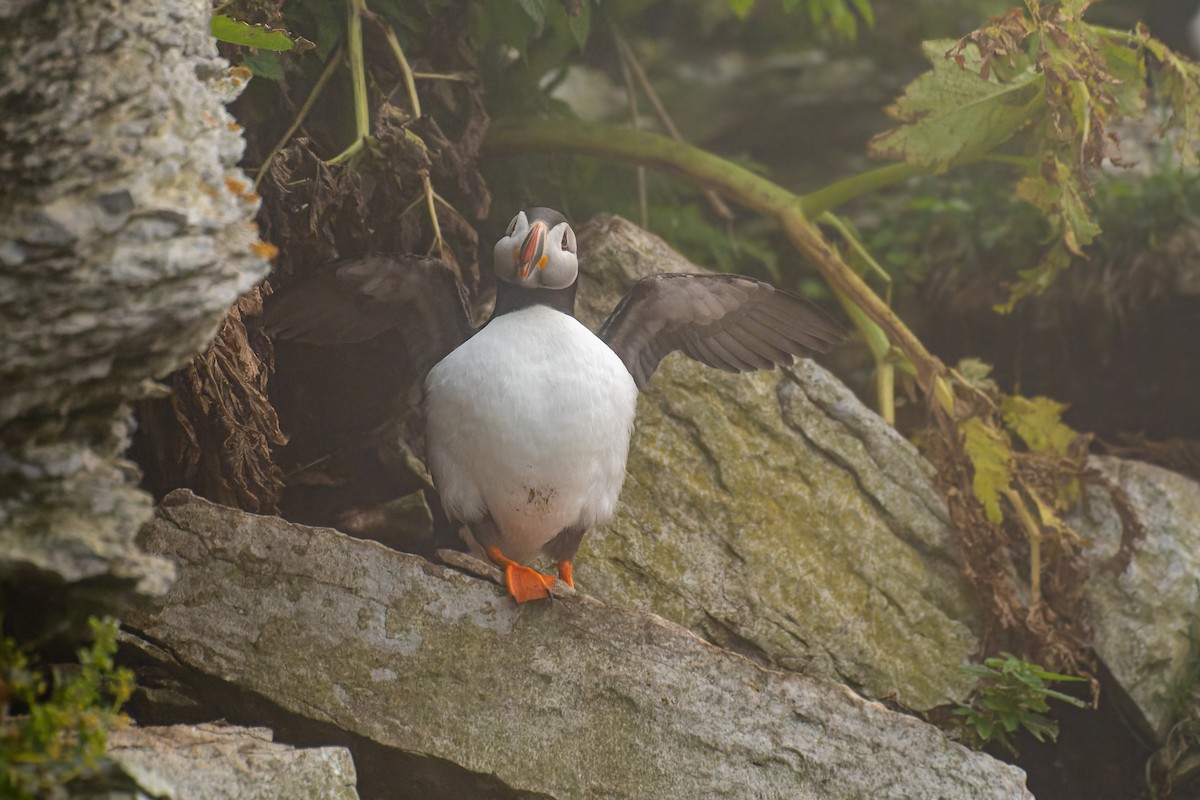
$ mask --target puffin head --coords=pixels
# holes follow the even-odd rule
[[[496,243],[494,251],[494,266],[498,280],[528,288],[562,289],[572,285],[578,277],[577,245],[575,235],[565,217],[559,212],[548,208],[534,207],[519,212],[510,222],[505,235]]]

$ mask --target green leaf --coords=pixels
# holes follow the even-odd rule
[[[315,53],[322,62],[326,62],[333,49],[344,37],[347,17],[343,3],[324,0],[304,0],[300,2],[290,2],[285,5],[287,23],[292,30],[296,30],[311,38],[315,45]]]
[[[729,7],[739,19],[745,19],[753,8],[756,0],[728,0]]]
[[[1018,396],[1005,396],[1001,402],[1001,410],[1006,426],[1017,434],[1030,450],[1060,456],[1067,456],[1078,434],[1061,422],[1061,415],[1067,409],[1067,405],[1042,396],[1030,398]]]
[[[1009,486],[1011,478],[1011,464],[1012,458],[1011,445],[1005,433],[989,427],[978,417],[973,417],[962,424],[961,428],[965,436],[964,449],[974,468],[973,490],[976,497],[983,504],[988,520],[993,523],[1000,523],[1003,518],[999,503],[1000,492]]]
[[[1062,241],[1057,241],[1051,246],[1038,265],[1030,268],[1018,271],[1018,281],[1006,285],[1010,295],[1006,301],[993,307],[999,313],[1010,313],[1018,302],[1025,297],[1039,295],[1051,285],[1059,273],[1068,268],[1071,263],[1071,257]]]
[[[1048,697],[1060,700],[1080,708],[1086,707],[1087,703],[1081,699],[1055,690],[1045,689],[1044,694]],[[1055,679],[1060,680],[1081,681],[1085,679],[1074,676],[1061,676]]]
[[[996,677],[998,673],[994,670],[987,666],[972,664],[961,665],[960,669],[965,673],[985,678],[992,678]]]
[[[1047,737],[1052,741],[1056,740],[1058,735],[1059,729],[1057,723],[1040,715],[1034,714],[1027,714],[1021,717],[1021,725],[1032,735],[1039,741],[1045,741]]]
[[[1036,673],[1039,677],[1045,680],[1055,681],[1078,682],[1085,682],[1086,678],[1079,676],[1061,674],[1048,672],[1043,670],[1037,670]],[[1073,702],[1077,701],[1074,697],[1069,699]]]
[[[45,680],[43,671],[30,669],[28,660],[11,639],[0,636],[0,679],[7,691],[0,702],[0,794],[7,798],[66,797],[62,787],[79,778],[85,779],[104,767],[108,731],[128,721],[118,709],[129,699],[133,688],[133,674],[125,668],[114,668],[113,657],[116,650],[116,622],[91,620],[94,644],[77,652],[80,667],[74,670],[51,668],[52,681]],[[14,699],[24,707],[20,716],[12,716]]]
[[[1010,81],[1002,83],[995,74],[987,72],[985,62],[974,45],[965,46],[956,59],[948,57],[956,43],[951,40],[935,40],[923,43],[924,53],[933,67],[908,85],[904,93],[886,112],[904,125],[871,138],[868,147],[870,155],[876,158],[902,160],[942,171],[990,152],[1011,138],[1043,109],[1045,102],[1041,91],[1043,77],[1028,65]]]
[[[591,0],[583,0],[579,14],[573,16],[567,15],[567,26],[575,43],[581,51],[584,47],[590,34],[591,16]]]
[[[1200,66],[1179,56],[1160,42],[1150,38],[1142,28],[1143,44],[1161,64],[1154,76],[1154,88],[1155,94],[1166,99],[1173,110],[1172,124],[1180,129],[1182,134],[1176,142],[1176,149],[1181,162],[1186,166],[1194,166],[1198,162],[1194,142],[1200,138]]]
[[[533,22],[535,28],[534,35],[540,34],[544,27],[546,20],[547,9],[549,0],[517,0],[517,3],[520,7]]]
[[[870,4],[869,0],[849,0],[861,16],[868,28],[874,28],[875,20],[873,10]]]
[[[225,14],[217,14],[212,17],[211,26],[211,33],[217,39],[231,44],[279,52],[292,50],[296,43],[287,32],[235,20]]]
[[[1131,117],[1140,117],[1146,109],[1145,92],[1147,71],[1144,55],[1137,49],[1129,47],[1125,42],[1107,37],[1097,36],[1100,57],[1104,60],[1105,65],[1113,80],[1109,86],[1120,114]]]
[[[261,53],[263,54],[249,55],[242,59],[241,65],[250,69],[254,76],[274,81],[282,81],[284,76],[283,67],[278,55],[271,53]]]
[[[1082,248],[1091,244],[1101,231],[1093,216],[1091,207],[1085,196],[1082,173],[1075,172],[1057,156],[1048,156],[1040,171],[1022,178],[1017,184],[1016,191],[1018,197],[1036,208],[1044,215],[1058,239],[1035,268],[1018,272],[1020,280],[1010,287],[1010,298],[996,310],[1007,313],[1023,297],[1040,293],[1052,283],[1058,273],[1070,266],[1072,255],[1086,257]]]

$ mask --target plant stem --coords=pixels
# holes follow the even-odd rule
[[[348,48],[354,96],[356,135],[359,140],[365,139],[370,134],[369,107],[366,84],[366,76],[362,29],[362,18],[366,8],[364,0],[347,0],[348,8]]]
[[[1041,541],[1042,537],[1040,524],[1035,520],[1026,503],[1018,491],[1010,487],[1002,490],[1003,495],[1014,509],[1021,524],[1026,533],[1029,542],[1030,552],[1030,593],[1029,608],[1031,612],[1039,607],[1041,603]]]
[[[914,177],[932,174],[933,170],[924,166],[900,162],[873,169],[830,184],[800,198],[801,207],[806,215],[813,217],[838,206],[848,201],[881,188],[900,183]]]
[[[415,84],[415,78],[408,61],[399,43],[398,39],[392,26],[384,24],[383,28],[385,36],[392,50],[402,74],[410,101],[414,119],[422,116],[419,98]]]
[[[622,160],[677,172],[703,186],[717,190],[736,202],[775,218],[794,247],[815,265],[833,290],[844,294],[886,332],[890,341],[913,363],[922,389],[943,399],[953,397],[943,378],[945,367],[841,258],[805,215],[804,199],[758,175],[703,150],[650,133],[611,126],[538,120],[493,126],[483,147],[491,155],[556,152]],[[890,170],[893,182],[911,167]]]
[[[773,216],[795,248],[815,264],[830,287],[846,296],[879,326],[916,367],[918,381],[924,390],[948,398],[947,390],[936,386],[946,368],[871,289],[847,266],[804,214],[804,199],[762,177],[700,149],[649,133],[610,126],[540,120],[492,127],[484,146],[489,155],[515,155],[530,152],[556,152],[621,160],[669,170],[722,193],[753,210]],[[893,177],[902,170],[892,170]]]
[[[875,374],[878,412],[888,424],[895,426],[895,403],[894,394],[895,362],[898,356],[885,332],[856,305],[852,299],[840,292],[835,295],[862,335],[875,361]],[[887,285],[886,303],[890,306],[892,281],[890,276],[865,249],[848,225],[835,215],[827,211],[820,215],[819,221],[834,228],[846,243]],[[901,354],[899,360],[906,361]],[[910,373],[912,364],[908,364]]]
[[[614,25],[611,30],[624,70],[628,71],[631,77],[635,78],[663,127],[671,138],[679,142],[685,141],[637,58],[632,48]],[[706,199],[715,214],[726,222],[733,222],[733,214],[716,192],[710,189],[705,191]]]
[[[256,191],[275,157],[291,138],[310,112],[315,102],[336,70],[341,58],[342,48],[340,43],[330,57],[322,73],[289,128],[274,146],[264,161],[256,175],[253,186]]]
[[[413,73],[393,27],[381,22],[384,33],[402,74],[410,102],[413,120],[418,119],[423,115]],[[428,169],[421,169],[421,174],[423,190],[434,239],[430,252],[436,249],[440,258],[445,259],[445,246],[434,202],[436,194],[433,189]],[[421,148],[425,148],[424,142],[415,134],[406,128],[405,134],[421,143]]]
[[[641,128],[636,91],[634,85],[631,67],[629,61],[628,49],[616,28],[612,26],[612,34],[618,45],[617,49],[619,65],[626,90],[627,101],[629,106],[631,127],[636,130]],[[638,198],[639,218],[640,225],[644,228],[648,228],[648,205],[646,181],[646,167],[639,164],[636,168],[636,185]]]
[[[332,159],[329,163],[342,163],[361,150],[370,133],[369,101],[367,96],[366,77],[362,31],[362,18],[367,12],[364,0],[346,0],[348,9],[347,34],[348,57],[352,79],[355,116],[355,141],[344,151]]]
[[[414,79],[425,80],[438,80],[462,82],[475,82],[475,77],[470,73],[465,72],[437,73],[413,72],[412,74]]]

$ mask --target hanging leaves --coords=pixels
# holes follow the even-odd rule
[[[1039,262],[1020,271],[999,311],[1010,311],[1021,298],[1043,291],[1074,258],[1086,258],[1086,249],[1100,233],[1091,198],[1091,173],[1107,161],[1120,166],[1119,140],[1111,128],[1116,118],[1140,116],[1146,109],[1146,76],[1153,73],[1155,91],[1173,107],[1172,123],[1183,131],[1176,142],[1184,164],[1197,163],[1193,143],[1200,135],[1200,68],[1149,37],[1144,27],[1131,34],[1085,23],[1081,17],[1093,0],[1046,3],[1028,0],[1025,8],[1014,8],[956,42],[935,41],[924,44],[932,68],[912,82],[888,112],[903,124],[872,139],[868,150],[873,157],[905,160],[939,172],[1002,151],[1004,158],[1027,167],[1015,184],[1016,195],[1040,211],[1050,225],[1052,235]]]
[[[905,124],[874,137],[867,147],[872,157],[897,159],[926,166],[937,172],[974,160],[1005,143],[1031,120],[1039,108],[1042,77],[1029,63],[1011,81],[1003,82],[988,68],[992,53],[985,55],[975,46],[963,47],[951,58],[948,53],[956,46],[952,39],[924,42],[923,49],[933,68],[912,82],[898,101],[886,109],[886,113]]]
[[[1000,408],[1007,427],[1015,432],[1030,450],[1051,455],[1066,457],[1071,454],[1072,447],[1079,435],[1061,422],[1061,416],[1068,406],[1045,397],[1004,396],[1001,401]]]
[[[1182,163],[1187,166],[1195,166],[1198,162],[1195,143],[1200,134],[1200,66],[1176,54],[1160,42],[1152,39],[1144,26],[1139,26],[1137,33],[1139,42],[1158,62],[1153,74],[1156,93],[1168,102],[1173,112],[1171,125],[1181,132],[1176,142],[1176,149]]]
[[[962,424],[961,428],[964,438],[964,450],[974,468],[973,487],[975,496],[984,507],[988,520],[994,524],[1001,523],[1003,516],[1000,506],[1000,491],[1007,488],[1011,481],[1011,464],[1013,455],[1008,437],[1002,431],[987,425],[978,417],[973,417]]]

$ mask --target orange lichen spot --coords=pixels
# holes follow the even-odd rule
[[[227,177],[225,180],[225,184],[228,190],[233,194],[242,195],[247,191],[248,187],[245,182],[237,178]]]
[[[274,245],[267,242],[257,241],[251,247],[252,251],[259,256],[268,260],[273,260],[278,254],[278,248]]]
[[[250,190],[243,195],[243,199],[247,202],[255,202],[259,200],[260,196],[256,191]]]
[[[253,74],[251,70],[244,66],[235,66],[230,69],[228,75],[229,73],[230,78],[236,82],[247,82],[252,78]]]
[[[228,122],[227,125],[228,130],[236,132],[242,130],[242,126],[235,122]]]

